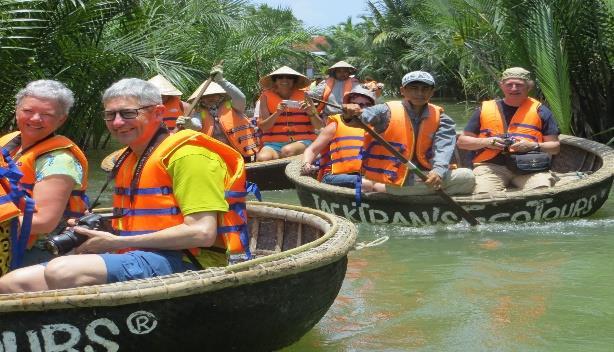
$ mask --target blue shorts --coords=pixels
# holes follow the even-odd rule
[[[183,262],[182,259],[183,253],[180,251],[146,251],[136,250],[120,254],[109,253],[99,254],[104,260],[107,270],[107,282],[110,283],[139,279],[148,278],[176,273],[194,269],[191,263]]]
[[[270,148],[274,150],[279,154],[281,153],[281,150],[283,146],[296,142],[298,142],[302,143],[307,147],[312,144],[313,141],[309,140],[298,140],[300,141],[288,142],[268,142],[264,143],[264,147],[266,147]]]
[[[327,174],[322,177],[322,182],[327,184],[334,185],[342,187],[351,188],[355,188],[361,176],[358,174]]]

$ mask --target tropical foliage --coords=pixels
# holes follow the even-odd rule
[[[331,60],[341,58],[345,55],[356,58],[356,64],[374,73],[377,79],[385,81],[389,87],[397,87],[403,73],[413,70],[422,69],[435,73],[442,92],[447,96],[470,100],[480,100],[494,97],[499,94],[496,81],[502,69],[512,66],[524,66],[534,73],[537,83],[536,95],[548,104],[557,118],[562,131],[607,142],[614,136],[614,82],[612,78],[614,63],[614,7],[611,0],[430,0],[378,0],[368,2],[370,14],[360,24],[342,23],[329,30],[330,41],[337,46],[331,53]],[[356,48],[365,48],[362,55]]]
[[[298,44],[307,42],[310,37],[289,10],[271,8],[266,6],[255,7],[243,0],[0,0],[0,64],[3,74],[0,78],[0,129],[5,132],[12,127],[15,93],[31,80],[44,78],[61,80],[74,91],[77,99],[69,121],[62,132],[77,141],[81,146],[99,147],[109,136],[100,117],[100,95],[111,83],[125,77],[141,77],[146,79],[161,73],[188,95],[205,79],[210,68],[224,58],[225,77],[243,89],[252,101],[257,92],[257,79],[282,64],[300,65],[308,54],[294,48]]]
[[[210,67],[224,58],[225,76],[242,89],[252,104],[258,94],[258,78],[283,64],[299,70],[316,59],[301,49],[310,39],[311,29],[305,29],[288,9],[252,5],[248,0],[0,0],[0,66],[4,72],[0,79],[0,131],[10,130],[13,119],[14,94],[29,81],[42,78],[53,78],[64,82],[76,92],[77,101],[63,132],[85,146],[99,147],[109,136],[99,116],[101,92],[113,82],[127,76],[148,78],[161,73],[188,95],[205,79]],[[328,30],[328,57],[319,61],[322,70],[335,61],[346,60],[360,68],[359,77],[371,76],[385,83],[389,94],[395,93],[402,75],[410,70],[423,69],[435,73],[441,95],[474,102],[499,95],[496,81],[500,71],[508,66],[524,66],[534,73],[537,83],[536,95],[552,108],[563,131],[607,142],[614,139],[614,2],[609,0],[372,0],[365,2],[370,14],[357,22],[350,19]]]

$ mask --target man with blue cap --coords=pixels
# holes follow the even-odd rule
[[[363,109],[353,104],[344,105],[344,120],[349,121],[356,116],[371,127],[393,146],[408,160],[428,174],[424,182],[418,177],[403,163],[376,140],[369,135],[365,136],[363,158],[363,189],[368,189],[371,184],[374,191],[402,195],[415,195],[432,194],[437,190],[443,188],[449,194],[465,194],[473,192],[474,178],[472,171],[464,168],[455,169],[450,165],[456,141],[455,122],[444,113],[442,108],[429,102],[434,92],[435,80],[430,73],[423,71],[414,71],[405,75],[402,79],[400,90],[404,99],[400,101],[392,101]]]

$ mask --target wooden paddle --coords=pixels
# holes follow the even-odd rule
[[[213,77],[214,76],[209,76],[209,77],[205,82],[199,92],[198,92],[196,96],[190,104],[189,108],[184,116],[188,117],[190,116],[197,105],[198,105],[199,101],[212,81]],[[219,66],[223,65],[224,60],[220,60],[220,62],[213,66]],[[183,129],[183,126],[179,127],[177,128],[179,129]]]
[[[357,117],[353,117],[354,120],[374,138],[396,157],[401,160],[404,164],[422,180],[426,182],[427,175],[409,160],[405,158],[402,154],[385,140],[376,132],[359,118]],[[479,225],[478,220],[462,207],[441,188],[433,190],[452,207],[455,213],[465,220],[472,226]],[[342,111],[343,107],[338,105],[329,103],[312,97],[313,100],[327,104]]]

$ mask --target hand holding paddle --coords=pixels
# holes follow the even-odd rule
[[[214,66],[214,68],[220,68],[217,70],[212,70],[212,73],[202,86],[200,90],[196,96],[190,104],[189,108],[185,114],[186,117],[190,117],[195,108],[199,103],[200,100],[210,84],[212,82],[216,75],[220,74],[219,70],[222,68],[223,62],[225,60],[221,60],[219,63]],[[184,129],[184,126],[178,124],[176,129]]]
[[[356,111],[350,111],[347,112],[353,117],[352,121],[365,130],[392,154],[400,160],[425,183],[433,185],[437,184],[433,179],[433,175],[431,178],[405,157],[396,149],[385,140],[376,132],[356,115]],[[457,203],[443,190],[441,188],[437,189],[433,190],[445,201],[452,207],[455,213],[468,222],[471,226],[479,225],[479,221]],[[313,100],[327,104],[339,109],[343,109],[343,107],[338,105],[329,103],[318,99],[312,98]]]

